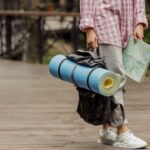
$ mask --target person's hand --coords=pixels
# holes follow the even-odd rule
[[[144,36],[144,25],[142,24],[138,24],[135,28],[133,35],[135,40],[140,39],[138,40],[142,40]]]
[[[94,49],[98,47],[98,43],[97,36],[93,28],[88,28],[85,30],[86,34],[86,40],[88,47]]]

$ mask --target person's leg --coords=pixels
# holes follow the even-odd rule
[[[125,73],[122,63],[122,48],[111,45],[105,44],[101,44],[99,48],[99,54],[101,58],[103,58],[106,64],[107,68],[111,71],[116,72],[114,73],[120,74],[121,78],[121,82],[119,90],[114,94],[115,103],[120,104],[123,106],[124,105],[123,98],[123,93],[122,89],[126,82]],[[127,120],[123,121],[122,111],[121,110],[120,105],[118,105],[118,106],[114,111],[108,124],[103,125],[103,129],[100,129],[99,136],[100,134],[100,143],[106,144],[110,144],[110,145],[114,143],[116,139],[116,134],[114,134],[113,130],[111,130],[113,125],[113,127],[119,126],[117,132],[119,133],[123,133],[127,131],[128,131],[127,124]]]
[[[122,125],[118,127],[117,128],[117,133],[120,134],[124,133],[128,131],[128,129],[127,125]],[[106,131],[107,131],[111,128],[113,127],[108,124],[104,124],[103,126],[103,130]]]
[[[126,80],[125,73],[122,61],[122,48],[120,47],[115,46],[107,44],[101,44],[99,47],[99,54],[104,60],[108,69],[109,70],[114,72],[120,75],[121,77],[121,83],[119,89],[114,95],[115,103],[120,104],[123,106],[124,106],[124,97],[123,88],[126,82]],[[126,127],[127,121],[125,118],[124,123],[123,121],[124,117],[123,119],[121,108],[119,104],[118,106],[114,111],[111,118],[110,123],[113,127],[120,126],[118,129],[119,134],[120,133],[128,131],[127,130],[127,125]],[[105,125],[104,124],[103,129],[107,130],[109,127],[109,125]],[[123,122],[123,124],[121,123]]]
[[[108,124],[104,124],[103,126],[103,130],[108,130],[113,127]]]
[[[124,67],[122,61],[122,48],[116,46],[105,44],[101,44],[99,50],[100,55],[104,60],[108,69],[116,73],[120,74],[121,78],[121,82],[119,90],[114,94],[114,98],[116,103],[122,105],[118,105],[118,106],[112,114],[109,124],[111,125],[109,128],[109,125],[104,125],[103,128],[109,131],[103,132],[102,136],[100,136],[100,139],[107,141],[108,138],[110,142],[111,141],[113,141],[115,136],[113,134],[109,129],[111,126],[117,127],[117,134],[115,142],[113,145],[114,147],[131,148],[142,148],[147,146],[147,143],[141,139],[137,137],[128,129],[127,124],[128,123],[126,119],[124,121],[124,118],[121,110],[123,109],[124,111],[124,97],[123,88],[126,82],[125,72]],[[111,137],[113,139],[111,140],[110,139]],[[123,106],[122,108],[120,107]]]

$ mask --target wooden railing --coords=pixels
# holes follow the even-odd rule
[[[72,37],[72,44],[75,50],[76,49],[77,49],[78,42],[77,39],[77,31],[78,26],[77,19],[79,17],[79,13],[74,12],[70,13],[66,12],[57,12],[39,11],[25,11],[19,10],[21,11],[15,10],[1,10],[0,13],[0,18],[3,19],[1,18],[5,19],[7,26],[5,28],[7,35],[4,37],[6,41],[6,46],[5,51],[1,50],[1,54],[0,55],[3,55],[4,57],[4,53],[7,57],[11,57],[12,55],[16,50],[17,49],[12,50],[11,47],[12,43],[12,29],[11,25],[13,21],[13,18],[19,17],[24,18],[33,16],[37,16],[38,18],[36,24],[37,22],[38,34],[38,42],[37,49],[39,58],[39,62],[41,63],[43,62],[42,57],[43,59],[43,54],[44,50],[43,49],[44,45],[43,36],[43,21],[44,17],[49,16],[54,16],[67,17],[71,17],[73,18],[72,25],[72,33],[71,31]],[[4,28],[4,25],[3,26]]]
[[[68,12],[56,12],[52,11],[54,12],[44,11],[46,12],[42,11],[28,11],[18,10],[20,11],[16,10],[1,10],[0,12],[0,16],[67,16],[78,17],[79,15],[79,13],[77,12],[70,12],[72,13]]]

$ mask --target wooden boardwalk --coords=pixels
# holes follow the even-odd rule
[[[77,102],[77,93],[73,85],[56,79],[49,75],[47,65],[24,64],[24,63],[0,60],[0,150],[117,150],[109,146],[98,145],[97,143],[99,127],[92,126],[87,124],[81,120],[76,112]],[[138,84],[128,80],[127,88],[127,92],[125,99],[127,114],[129,122],[130,122],[129,127],[139,136],[144,139],[150,144],[150,77],[145,79],[144,84]]]

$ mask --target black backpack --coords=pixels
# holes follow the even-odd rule
[[[111,112],[115,109],[116,105],[113,101],[113,97],[106,97],[104,96],[90,91],[79,87],[77,87],[77,89],[79,96],[79,100],[77,108],[77,112],[78,112],[81,118],[83,118],[83,120],[91,124],[96,125],[101,125],[109,122],[109,118],[111,117]]]
[[[79,99],[77,109],[77,111],[81,118],[83,118],[83,120],[93,125],[100,125],[104,124],[109,123],[111,116],[112,113],[118,105],[114,101],[114,97],[112,96],[107,97],[85,89],[76,86],[77,92],[78,90]],[[74,62],[78,64],[83,65],[90,67],[100,67],[106,69],[108,69],[107,68],[104,62],[99,56],[94,53],[90,51],[81,50],[77,50],[74,54],[71,54],[67,55],[67,58]],[[123,119],[124,117],[124,113],[123,108],[121,105],[121,110],[123,114]]]

